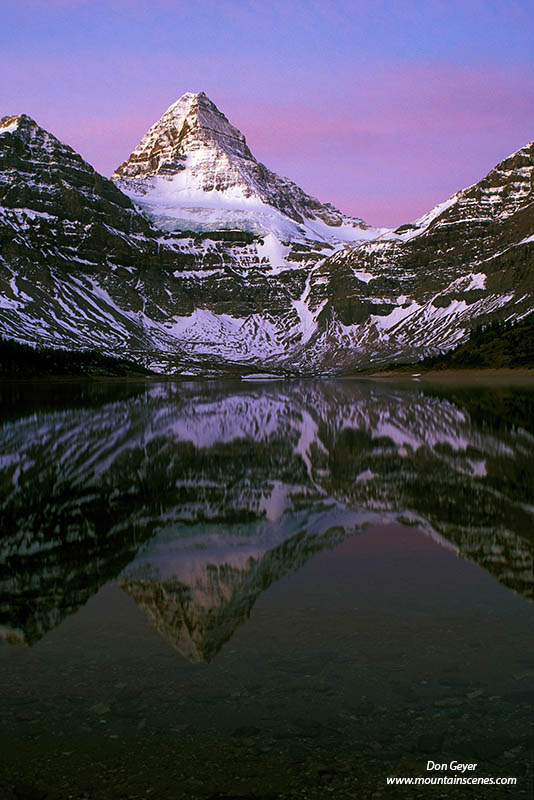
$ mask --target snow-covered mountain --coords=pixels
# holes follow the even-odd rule
[[[256,160],[246,143],[245,135],[235,128],[204,93],[184,93],[150,129],[128,159],[116,171],[112,177],[120,188],[143,210],[156,226],[165,230],[190,230],[194,231],[241,230],[271,238],[271,246],[289,247],[292,242],[313,243],[317,250],[326,243],[339,246],[340,242],[373,239],[383,231],[370,228],[362,220],[346,216],[330,204],[324,204],[309,196],[289,179],[278,176]]]
[[[478,183],[458,193],[414,223],[389,231],[373,228],[309,197],[288,179],[278,177],[254,159],[242,135],[203,93],[183,95],[156,123],[111,181],[101,176],[76,153],[23,114],[0,119],[0,331],[5,336],[27,342],[72,348],[96,348],[113,355],[124,355],[163,372],[181,374],[268,370],[285,374],[328,374],[413,359],[449,348],[467,336],[471,326],[494,318],[519,319],[531,313],[534,288],[534,141],[503,161]]]
[[[154,229],[133,207],[130,199],[72,150],[24,114],[0,119],[0,332],[7,337],[31,343],[72,348],[97,348],[116,355],[131,353],[132,357],[171,370],[183,366],[179,331],[198,308],[205,305],[203,298],[207,293],[215,301],[214,316],[231,310],[246,316],[252,307],[270,306],[275,298],[289,294],[283,279],[272,288],[265,277],[269,262],[262,265],[257,243],[251,244],[245,235],[214,235],[208,239],[168,236]],[[202,351],[194,356],[203,364]]]
[[[100,387],[99,403],[85,389],[86,407],[27,413],[5,422],[0,432],[0,512],[4,528],[0,549],[0,630],[8,639],[34,641],[87,600],[103,583],[115,577],[171,643],[192,660],[209,659],[247,616],[258,595],[282,575],[299,567],[317,551],[333,545],[370,523],[399,520],[415,522],[444,545],[479,563],[505,585],[532,598],[532,489],[524,477],[534,469],[534,437],[513,418],[509,428],[492,428],[485,412],[480,424],[467,407],[419,391],[344,382],[312,382],[227,388],[204,384],[171,383],[135,388],[123,387],[126,399],[116,399],[117,387]]]

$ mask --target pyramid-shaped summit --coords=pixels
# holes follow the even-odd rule
[[[160,227],[167,230],[213,230],[217,228],[237,228],[255,233],[274,233],[283,239],[308,238],[351,240],[369,237],[361,219],[348,217],[329,204],[324,204],[307,194],[290,180],[279,176],[257,161],[247,145],[245,137],[203,92],[183,94],[149,130],[127,160],[117,169],[112,178],[144,211]]]
[[[204,92],[198,93],[186,93],[170,106],[160,119],[149,130],[127,161],[122,164],[115,172],[113,179],[124,178],[146,177],[158,175],[171,177],[185,167],[185,162],[188,154],[202,150],[221,151],[219,155],[225,154],[229,157],[254,161],[243,134],[231,124]]]

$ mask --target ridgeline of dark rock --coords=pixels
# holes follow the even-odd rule
[[[338,318],[346,326],[358,325],[374,314],[377,329],[358,339],[370,356],[361,366],[416,360],[425,355],[447,350],[468,336],[471,328],[496,320],[517,319],[531,311],[534,292],[534,145],[533,141],[499,164],[477,184],[459,192],[413,225],[401,226],[391,237],[346,248],[330,258],[316,272],[324,277],[314,303],[326,298],[330,319]],[[339,363],[349,363],[350,357],[339,352]],[[388,351],[393,358],[379,358]]]
[[[0,151],[0,204],[4,212],[2,235],[2,254],[11,259],[21,258],[27,250],[31,250],[31,256],[46,263],[49,259],[48,248],[54,243],[54,255],[60,266],[72,269],[74,262],[102,265],[113,259],[134,261],[138,246],[130,237],[151,235],[150,226],[134,209],[130,200],[108,179],[99,174],[71,148],[40,127],[29,117],[23,114],[13,117],[5,117],[0,120],[0,129],[17,125],[13,130],[2,135]],[[11,226],[15,229],[20,226],[26,233],[15,237],[10,230]]]

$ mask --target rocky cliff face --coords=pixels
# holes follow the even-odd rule
[[[524,428],[524,403],[518,402],[521,417],[506,430],[477,422],[468,407],[418,391],[344,384],[307,382],[283,387],[248,387],[233,391],[202,385],[162,385],[130,392],[128,397],[90,407],[28,414],[6,423],[1,431],[0,506],[4,532],[0,547],[0,625],[6,638],[34,641],[79,606],[106,581],[120,574],[120,583],[173,645],[192,660],[210,659],[250,611],[258,595],[285,573],[296,569],[316,551],[335,544],[368,523],[400,520],[418,524],[445,545],[480,564],[510,589],[532,598],[532,488],[524,476],[533,473],[533,438]]]
[[[83,159],[24,115],[0,120],[0,322],[3,335],[28,342],[73,348],[97,348],[112,355],[125,356],[167,373],[210,374],[227,370],[244,372],[262,370],[293,374],[329,374],[411,360],[448,349],[467,336],[471,326],[494,318],[519,319],[531,313],[534,284],[534,142],[507,158],[477,184],[458,193],[414,223],[389,231],[372,229],[307,196],[291,182],[270,172],[252,156],[243,136],[202,93],[183,95],[151,129],[132,155],[117,171],[114,184],[96,173]]]

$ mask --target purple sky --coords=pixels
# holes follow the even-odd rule
[[[3,0],[0,58],[1,115],[24,112],[79,151],[97,169],[107,175],[126,158],[150,125],[184,92],[204,90],[233,123],[243,131],[254,154],[270,168],[296,181],[308,192],[374,224],[394,225],[414,219],[457,190],[480,179],[495,163],[534,138],[534,3],[530,0],[361,0],[195,0]]]

